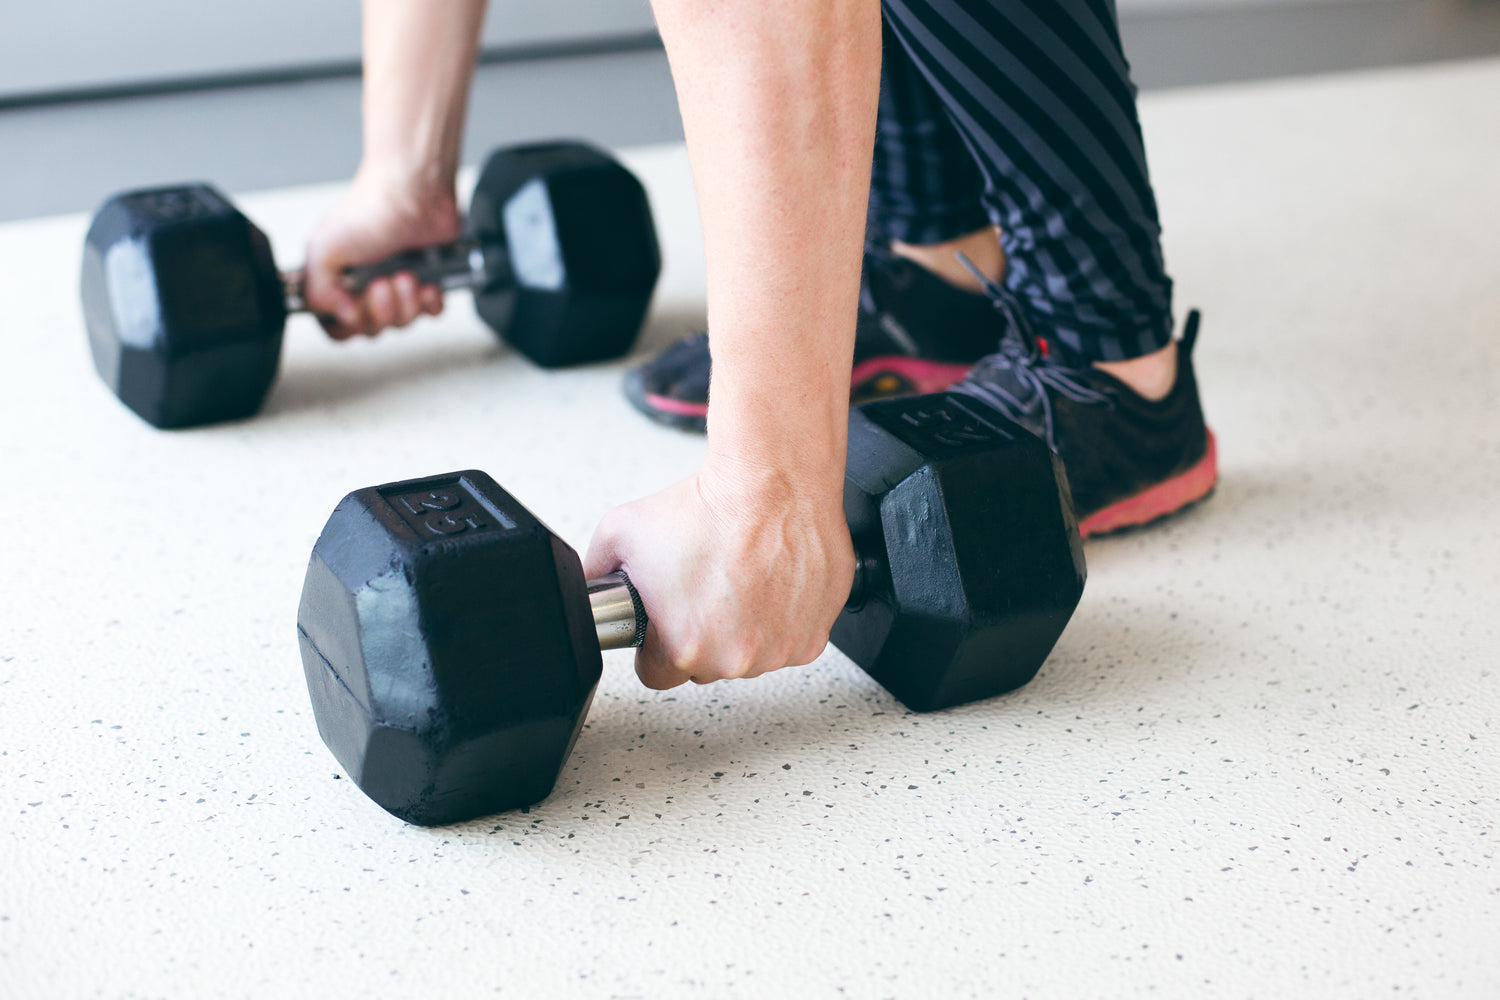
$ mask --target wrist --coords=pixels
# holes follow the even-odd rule
[[[366,0],[364,5],[362,111],[364,162],[360,168],[426,200],[445,194],[450,200],[460,153],[468,93],[485,6],[483,0],[456,0],[435,4],[411,0]]]
[[[405,216],[427,218],[459,214],[456,191],[456,167],[437,160],[416,158],[398,153],[384,153],[367,151],[361,161],[353,181],[355,190],[395,209]]]
[[[848,377],[825,380],[808,377],[823,366],[810,365],[791,379],[776,364],[758,372],[744,370],[734,374],[728,361],[721,366],[716,355],[707,425],[708,459],[734,481],[762,480],[784,472],[809,487],[821,486],[824,492],[841,494],[848,433]],[[835,369],[848,367],[837,363]]]
[[[793,512],[800,517],[842,524],[843,475],[845,456],[841,445],[836,454],[815,449],[752,446],[747,442],[738,447],[711,444],[698,473],[700,491],[713,508],[737,517],[749,511],[765,514],[773,511]]]
[[[848,377],[824,379],[816,375],[825,368],[848,370],[845,364],[794,363],[789,372],[784,358],[766,365],[765,359],[726,358],[722,366],[715,357],[707,429],[708,449],[703,468],[710,481],[742,503],[765,501],[778,504],[795,504],[808,513],[823,512],[842,520],[842,498],[848,427]]]

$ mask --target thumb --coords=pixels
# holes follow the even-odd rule
[[[622,567],[628,547],[625,522],[627,518],[622,507],[615,507],[605,513],[596,527],[583,560],[584,575],[588,579],[595,579]]]

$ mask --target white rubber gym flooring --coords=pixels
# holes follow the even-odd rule
[[[1180,305],[1205,311],[1198,366],[1222,455],[1222,483],[1209,502],[1160,528],[1088,544],[1089,585],[1071,625],[1035,682],[1008,697],[930,716],[911,716],[838,653],[761,680],[649,693],[613,653],[587,726],[552,798],[534,809],[445,829],[404,827],[344,780],[314,730],[295,640],[294,617],[308,551],[334,502],[355,487],[466,467],[485,468],[579,548],[604,509],[692,470],[702,442],[638,419],[616,390],[626,363],[544,374],[506,353],[455,296],[443,320],[348,348],[329,345],[305,319],[290,329],[282,377],[259,419],[175,434],[154,432],[121,407],[93,376],[76,296],[82,215],[0,225],[5,362],[0,368],[4,607],[0,638],[0,996],[1047,997],[1495,998],[1500,985],[1500,204],[1500,60],[1147,95],[1142,111]],[[642,355],[701,321],[703,274],[688,169],[680,147],[626,151],[651,188],[668,265]],[[244,194],[241,203],[271,234],[285,265],[337,187]]]

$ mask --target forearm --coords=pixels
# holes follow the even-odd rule
[[[454,186],[468,97],[485,0],[363,0],[363,103],[364,153],[354,180],[341,202],[321,220],[308,240],[304,295],[331,337],[343,340],[356,334],[374,335],[388,326],[404,326],[423,313],[435,315],[442,309],[442,291],[432,286],[420,287],[410,272],[377,279],[359,294],[343,288],[338,273],[348,265],[377,260],[404,249],[452,241],[461,227]]]
[[[468,95],[486,0],[363,0],[364,89],[363,94],[364,155],[360,172],[381,174],[383,181],[415,191],[450,195],[459,157]]]
[[[655,10],[674,73],[703,223],[707,268],[708,315],[713,366],[709,423],[710,463],[795,483],[799,493],[824,505],[841,494],[851,362],[880,65],[880,12],[877,0],[834,0],[809,5],[803,0],[656,0]]]

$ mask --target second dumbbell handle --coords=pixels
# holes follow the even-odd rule
[[[462,239],[454,242],[409,250],[375,262],[345,268],[341,273],[341,283],[348,292],[359,293],[377,278],[403,272],[413,273],[419,285],[432,285],[447,290],[462,288],[486,288],[510,278],[510,261],[505,247],[497,243],[485,243],[472,239]],[[305,291],[305,270],[298,269],[281,274],[287,312],[293,313],[307,310]]]
[[[648,619],[639,595],[622,569],[589,581],[586,585],[600,649],[605,650],[638,647],[643,643]],[[856,574],[846,607],[856,609],[864,603],[870,588],[879,574],[879,568],[875,561],[856,550]]]

